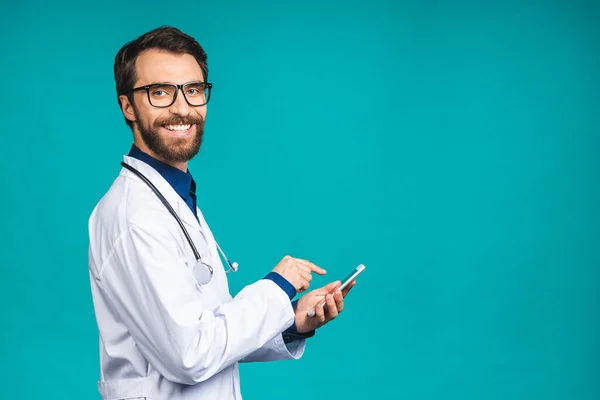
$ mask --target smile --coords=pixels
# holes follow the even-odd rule
[[[171,136],[175,136],[179,137],[186,136],[191,132],[192,128],[195,125],[186,124],[188,125],[163,125],[163,127]]]

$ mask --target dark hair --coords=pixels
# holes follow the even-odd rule
[[[135,65],[138,56],[143,52],[150,49],[158,49],[177,54],[190,54],[196,59],[203,73],[204,80],[208,81],[207,54],[195,39],[176,28],[168,26],[162,26],[146,33],[134,40],[125,44],[119,51],[115,57],[114,70],[114,76],[116,84],[117,97],[130,91],[137,80],[137,75]],[[131,129],[133,126],[132,122],[125,118],[126,122]],[[132,96],[130,93],[128,96],[130,102],[132,102]]]

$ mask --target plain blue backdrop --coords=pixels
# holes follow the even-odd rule
[[[121,2],[2,2],[0,20],[2,138],[0,148],[0,310],[0,397],[26,399],[98,398],[98,340],[87,274],[87,223],[90,212],[115,178],[132,139],[117,105],[112,69],[115,54],[124,43],[160,25],[174,25],[197,38],[209,55],[209,78],[214,85],[203,148],[190,167],[199,185],[199,205],[228,256],[240,262],[241,271],[230,277],[232,293],[265,275],[286,254],[309,259],[330,271],[312,282],[315,287],[341,277],[361,262],[367,266],[340,317],[310,340],[303,360],[242,366],[242,392],[247,399],[307,398],[498,399],[600,399],[599,291],[600,273],[600,161],[600,9],[598,1],[347,1],[161,2],[148,0]]]

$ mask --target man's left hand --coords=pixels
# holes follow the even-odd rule
[[[344,310],[344,299],[348,293],[356,283],[354,279],[343,291],[337,290],[341,285],[340,281],[331,282],[323,287],[312,291],[301,297],[298,301],[295,313],[295,320],[296,328],[299,333],[306,333],[321,327],[337,317]],[[317,315],[311,317],[308,316],[308,311],[314,307]],[[320,306],[324,299],[326,302],[325,307]]]

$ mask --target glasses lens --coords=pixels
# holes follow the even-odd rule
[[[170,105],[173,101],[174,96],[176,92],[176,86],[164,84],[165,85],[155,85],[149,88],[149,92],[148,92],[151,105],[158,107],[165,107]]]
[[[195,106],[200,106],[205,104],[208,102],[210,95],[210,87],[201,81],[196,83],[191,83],[184,86],[184,93],[186,98],[190,105]]]

